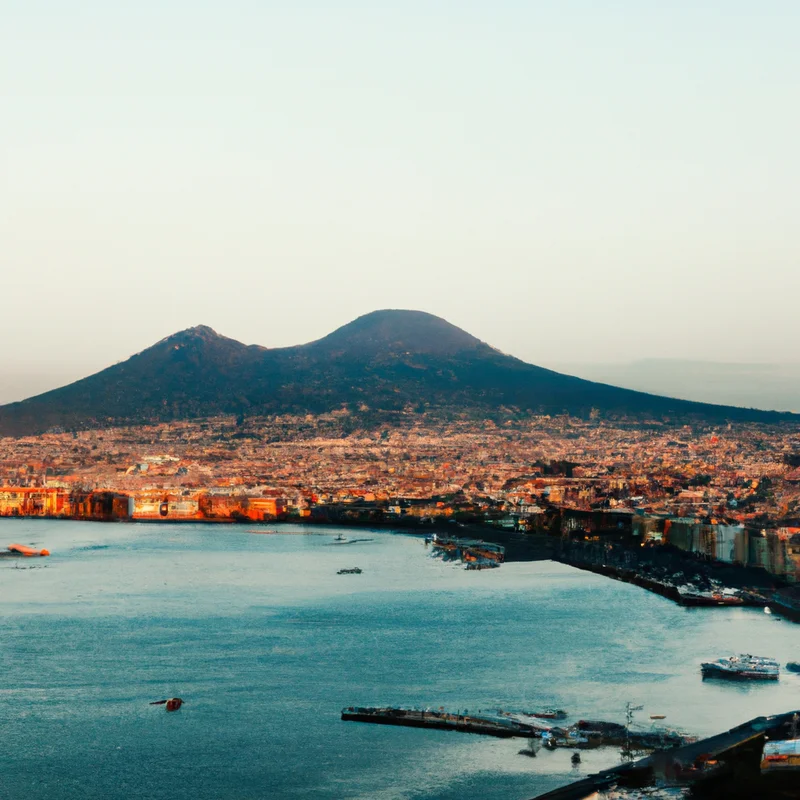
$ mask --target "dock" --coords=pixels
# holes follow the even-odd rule
[[[589,800],[595,793],[611,787],[648,787],[663,781],[689,785],[702,779],[705,785],[709,781],[730,782],[723,795],[730,800],[745,800],[800,796],[800,784],[793,790],[794,794],[772,794],[763,787],[759,770],[760,756],[765,739],[780,739],[785,737],[790,729],[794,715],[800,712],[794,711],[770,717],[759,717],[717,735],[666,751],[658,751],[638,761],[624,764],[597,773],[564,787],[537,796],[534,800]],[[719,765],[713,771],[708,768],[709,764]]]

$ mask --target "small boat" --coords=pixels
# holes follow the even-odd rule
[[[600,746],[601,740],[597,737],[592,737],[573,731],[564,731],[564,735],[557,735],[547,731],[542,734],[543,746],[551,750],[558,748],[571,748],[585,749]]]
[[[717,606],[740,606],[744,604],[744,600],[735,589],[726,589],[711,591],[699,591],[688,585],[678,586],[679,602],[685,606],[698,606],[702,607]]]
[[[542,719],[563,720],[568,716],[565,710],[560,709],[546,708],[540,711],[535,711],[521,712],[522,716],[533,717]]]
[[[786,669],[792,672],[800,673],[800,662],[788,662],[786,665]]]
[[[650,719],[653,720],[662,720],[666,718],[666,715],[660,714],[650,714]]]
[[[353,568],[344,568],[337,571],[337,575],[352,574],[362,574],[362,569],[358,567]]]
[[[10,544],[7,549],[11,553],[28,557],[39,556],[49,556],[50,554],[49,550],[45,549],[38,550],[29,546],[18,544]]]
[[[150,705],[165,705],[166,711],[169,712],[173,712],[179,710],[183,704],[183,700],[180,698],[169,698],[169,699],[151,702]]]

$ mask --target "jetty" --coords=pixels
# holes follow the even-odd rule
[[[503,738],[518,737],[534,738],[541,735],[541,729],[510,718],[494,719],[459,713],[453,714],[442,709],[436,710],[427,709],[423,710],[385,707],[349,707],[342,709],[341,720],[432,729],[487,735]]]

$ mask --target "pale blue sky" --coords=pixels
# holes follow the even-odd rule
[[[800,154],[800,5],[793,0],[481,2],[326,3],[213,2],[49,2],[5,0],[0,13],[0,269],[3,277],[0,370],[7,378],[0,402],[76,378],[131,355],[173,331],[201,322],[247,343],[280,346],[314,339],[362,313],[384,307],[418,308],[439,314],[505,351],[535,363],[613,361],[665,357],[736,361],[795,361],[800,329]]]

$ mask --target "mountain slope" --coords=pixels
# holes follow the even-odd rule
[[[364,315],[321,339],[304,345],[274,349],[245,345],[200,326],[177,333],[122,362],[75,383],[18,403],[0,407],[0,435],[22,435],[42,432],[52,428],[77,429],[201,417],[225,413],[259,414],[321,412],[343,407],[368,408],[375,414],[406,409],[439,409],[493,415],[501,405],[533,413],[568,413],[585,416],[594,408],[607,415],[646,417],[697,417],[712,421],[798,421],[793,415],[681,401],[595,383],[534,366],[500,352],[440,318],[422,312],[387,310]]]

